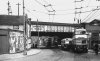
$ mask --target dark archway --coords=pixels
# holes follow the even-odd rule
[[[57,36],[61,39],[66,38],[72,38],[73,36],[73,32],[39,32],[39,36]],[[32,31],[31,34],[31,36],[38,36],[38,32],[36,32]]]

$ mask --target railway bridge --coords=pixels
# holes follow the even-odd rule
[[[63,38],[72,38],[73,37],[74,29],[78,27],[82,27],[81,26],[80,24],[73,24],[65,23],[61,23],[47,22],[43,22],[31,21],[31,36],[56,36],[62,39]]]

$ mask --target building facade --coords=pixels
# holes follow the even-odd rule
[[[24,51],[24,48],[28,48],[27,49],[31,48],[31,43],[30,45],[31,42],[29,38],[30,38],[29,33],[29,29],[29,25],[28,21],[26,21],[26,27],[24,28],[24,24],[23,26],[24,22],[24,17],[23,16],[19,16],[7,15],[0,15],[0,38],[1,38],[3,39],[0,39],[0,43],[1,42],[5,44],[1,44],[0,49],[1,50],[3,51],[0,51],[1,55],[3,53],[15,53],[19,52]],[[24,29],[26,29],[28,29],[28,30],[25,30],[26,32],[26,34],[27,38],[26,36],[27,39],[25,43],[24,38],[23,36],[24,36]],[[25,16],[25,20],[27,20],[27,16],[26,18]],[[24,47],[25,44],[26,43],[26,47]],[[5,43],[6,42],[8,43]]]
[[[85,23],[84,26],[88,33],[89,43],[89,48],[94,48],[94,44],[97,43],[100,45],[100,20],[96,19],[94,19],[94,20],[88,23]]]

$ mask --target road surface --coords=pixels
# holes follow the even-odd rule
[[[58,49],[42,49],[42,50],[39,54],[35,55],[33,55],[21,58],[14,59],[6,60],[2,60],[5,61],[100,61],[100,55],[96,55],[92,53],[79,54],[66,51],[65,51]]]

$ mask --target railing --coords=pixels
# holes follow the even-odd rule
[[[38,31],[39,30],[41,32],[74,32],[74,27],[68,26],[55,26],[45,25],[41,25],[35,26],[37,25],[31,25],[31,31]]]

